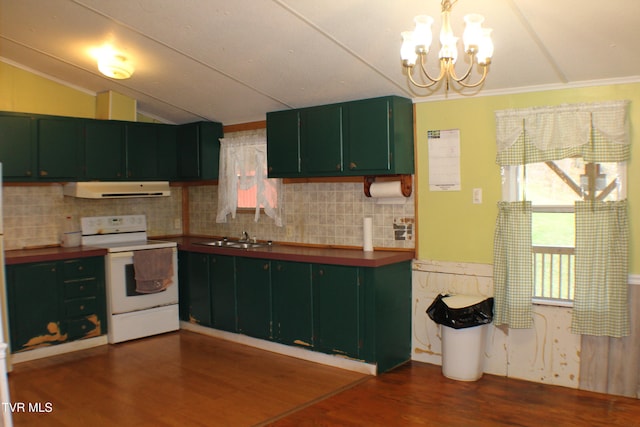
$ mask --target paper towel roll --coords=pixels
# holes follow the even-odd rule
[[[386,182],[376,182],[372,183],[369,190],[372,198],[375,198],[377,203],[382,204],[402,204],[406,202],[407,198],[403,196],[400,181],[388,181]]]
[[[363,221],[363,251],[373,251],[373,225],[371,217],[365,217]]]

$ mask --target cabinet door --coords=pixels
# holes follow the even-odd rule
[[[127,178],[137,180],[150,179],[154,179],[158,177],[158,129],[155,124],[147,123],[127,123],[126,151],[127,155]]]
[[[64,342],[68,339],[60,329],[61,316],[58,295],[56,263],[39,263],[11,266],[7,267],[9,319],[12,352],[27,350]]]
[[[235,260],[233,256],[215,255],[211,255],[210,271],[212,299],[213,303],[213,327],[232,332],[237,332],[236,295],[235,268]]]
[[[67,179],[72,180],[82,175],[80,172],[80,162],[82,126],[82,120],[69,118],[42,118],[38,120],[38,177],[41,179]]]
[[[27,116],[0,115],[0,161],[2,164],[2,173],[4,178],[8,180],[23,180],[32,178],[35,164],[33,155],[35,146],[36,124],[35,119]]]
[[[313,347],[312,312],[311,264],[305,263],[279,261],[274,263],[271,276],[272,280],[273,306],[273,335],[276,340],[285,344],[292,344]]]
[[[125,128],[122,122],[103,120],[87,120],[84,125],[85,127],[85,139],[84,143],[85,159],[85,178],[92,180],[115,180],[125,178],[124,168]]]
[[[323,352],[344,354],[353,357],[358,357],[361,344],[360,329],[364,326],[362,321],[363,307],[361,300],[359,269],[355,267],[316,264],[312,268],[313,276],[314,302],[313,306],[315,327],[315,348]]]
[[[157,137],[157,157],[158,163],[157,165],[158,173],[157,177],[162,180],[167,180],[172,181],[177,179],[178,175],[177,152],[177,127],[173,125],[157,124],[156,126],[158,130]]]
[[[179,126],[177,133],[178,155],[178,173],[180,178],[185,179],[211,180],[218,179],[219,151],[220,144],[219,141],[223,134],[221,124],[213,122],[197,122]]]
[[[271,298],[270,275],[270,264],[269,260],[238,257],[236,261],[237,308],[238,318],[238,332],[258,338],[271,339]]]
[[[351,102],[345,106],[346,149],[346,165],[348,173],[357,175],[383,173],[389,173],[391,166],[391,151],[390,118],[391,112],[388,98],[377,98],[368,100]]]
[[[331,105],[306,109],[301,111],[301,145],[303,157],[302,170],[310,176],[316,176],[338,175],[342,174],[343,168],[342,109],[342,105]]]
[[[188,253],[187,269],[188,283],[187,282],[188,290],[189,321],[195,323],[208,326],[212,326],[210,284],[209,269],[209,255],[198,253]]]
[[[269,177],[293,177],[299,175],[300,171],[300,138],[299,115],[298,110],[286,110],[275,112],[267,113],[267,153],[268,171]]]

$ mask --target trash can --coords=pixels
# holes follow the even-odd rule
[[[462,381],[475,381],[482,377],[483,372],[484,352],[487,326],[493,319],[493,298],[485,298],[480,296],[464,295],[444,295],[440,294],[427,309],[427,313],[431,319],[442,326],[442,371],[444,376],[451,379]]]

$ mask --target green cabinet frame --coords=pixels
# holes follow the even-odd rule
[[[107,330],[106,311],[106,301],[104,281],[104,257],[90,257],[51,262],[20,264],[7,266],[7,298],[11,351],[18,352],[68,342],[79,339],[94,337],[105,334]]]
[[[284,261],[272,261],[271,279],[272,287],[273,323],[272,332],[274,340],[283,344],[313,347],[313,316],[312,303],[313,299],[311,275],[311,264],[298,262]]]
[[[266,339],[271,339],[271,320],[272,316],[271,303],[271,278],[270,274],[271,264],[269,260],[264,259],[237,257],[236,262],[237,316],[238,322],[237,328],[238,332],[257,338]]]
[[[81,119],[61,118],[38,118],[38,149],[37,153],[38,171],[38,178],[45,180],[75,180],[82,175],[81,167],[82,131]]]
[[[0,161],[2,164],[2,173],[5,180],[10,181],[31,180],[35,177],[36,163],[37,127],[35,118],[27,115],[15,113],[2,113],[0,116]]]
[[[411,345],[411,261],[376,267],[362,267],[275,260],[250,257],[181,252],[180,259],[181,315],[183,320],[288,345],[302,346],[316,351],[343,356],[376,364],[378,372],[384,372],[410,359]],[[193,314],[197,303],[213,317],[210,325],[197,320]],[[191,262],[203,258],[202,267],[192,267]],[[189,301],[189,308],[185,307],[185,301]]]
[[[269,173],[271,177],[284,177],[356,176],[410,174],[414,172],[413,104],[411,100],[395,96],[389,96],[328,105],[267,113],[267,148]]]
[[[84,171],[83,178],[93,180],[118,180],[126,178],[125,167],[125,126],[123,122],[106,120],[84,120]]]
[[[178,158],[178,176],[180,179],[193,180],[217,180],[219,169],[219,158],[220,144],[219,140],[223,135],[223,129],[221,123],[211,122],[196,122],[178,126],[177,132]]]

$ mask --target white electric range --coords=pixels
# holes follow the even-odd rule
[[[178,287],[177,244],[172,242],[147,239],[146,215],[119,215],[121,216],[81,217],[82,245],[105,248],[109,251],[105,258],[108,334],[108,343],[115,343],[144,337],[179,329],[178,298]],[[141,293],[136,291],[134,260],[134,252],[160,249],[171,248],[171,266],[166,266],[171,275],[169,287],[159,292]]]

